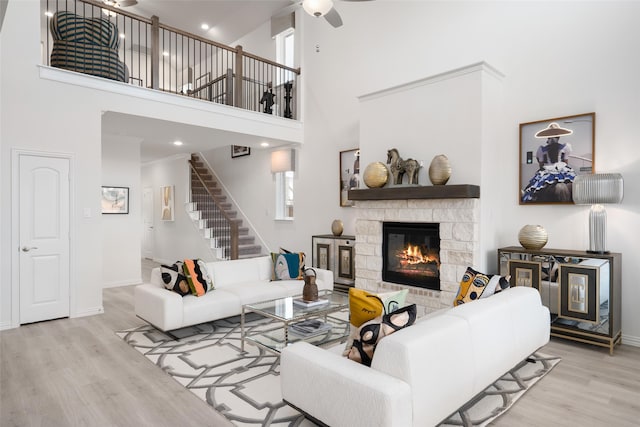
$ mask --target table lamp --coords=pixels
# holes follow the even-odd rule
[[[603,173],[601,174],[584,174],[576,176],[573,182],[572,189],[573,201],[577,204],[591,204],[589,220],[589,248],[588,253],[592,253],[603,254],[608,252],[606,249],[606,212],[602,204],[607,203],[620,203],[623,198],[623,179],[621,174],[617,173]]]

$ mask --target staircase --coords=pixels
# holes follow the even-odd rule
[[[243,225],[243,220],[238,217],[238,213],[227,199],[212,173],[198,155],[193,154],[189,162],[191,166],[191,202],[187,204],[187,212],[196,225],[198,229],[202,230],[203,238],[209,240],[209,246],[214,252],[218,259],[231,259],[256,257],[262,255],[262,246],[255,243],[255,237],[249,233],[249,227]]]

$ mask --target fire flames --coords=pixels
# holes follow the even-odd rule
[[[398,255],[399,260],[402,267],[413,266],[420,264],[436,264],[439,269],[440,262],[437,256],[427,254],[423,254],[420,246],[408,244],[406,248],[401,251]]]

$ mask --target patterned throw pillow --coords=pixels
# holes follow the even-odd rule
[[[192,294],[198,296],[198,297],[203,295],[208,291],[214,289],[213,283],[209,275],[204,262],[198,259],[184,259],[184,272]]]
[[[173,291],[183,296],[190,294],[191,292],[186,278],[183,274],[183,263],[180,261],[175,261],[177,262],[170,266],[166,265],[161,265],[160,268],[161,278],[166,289]]]
[[[356,288],[349,288],[349,295],[350,323],[357,328],[364,323],[374,318],[393,311],[405,305],[406,296],[408,293],[408,289],[377,294]]]
[[[300,280],[304,278],[305,254],[303,253],[297,253],[288,252],[284,253],[271,253],[272,263],[273,261],[272,280]]]
[[[488,297],[509,287],[509,276],[505,277],[497,275],[488,275],[477,271],[468,266],[463,276],[458,292],[454,300],[454,306],[470,302],[479,299]]]
[[[349,308],[350,334],[347,340],[343,354],[343,356],[347,356],[350,351],[354,341],[358,336],[358,328],[364,323],[387,313],[391,313],[399,308],[404,307],[408,289],[377,294],[368,292],[362,289],[354,288],[349,288]]]
[[[373,356],[379,342],[385,337],[399,330],[407,327],[415,323],[417,310],[416,305],[413,304],[375,318],[361,325],[357,331],[357,337],[353,342],[352,346],[346,357],[367,366],[371,366]]]

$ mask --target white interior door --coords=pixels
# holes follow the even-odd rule
[[[143,190],[143,231],[142,254],[143,258],[153,259],[154,237],[153,208],[153,188],[149,187],[145,187]]]
[[[70,200],[69,159],[63,158],[21,154],[19,158],[19,278],[20,320],[21,324],[70,316],[69,292],[70,278],[69,252],[70,248],[69,233]]]

